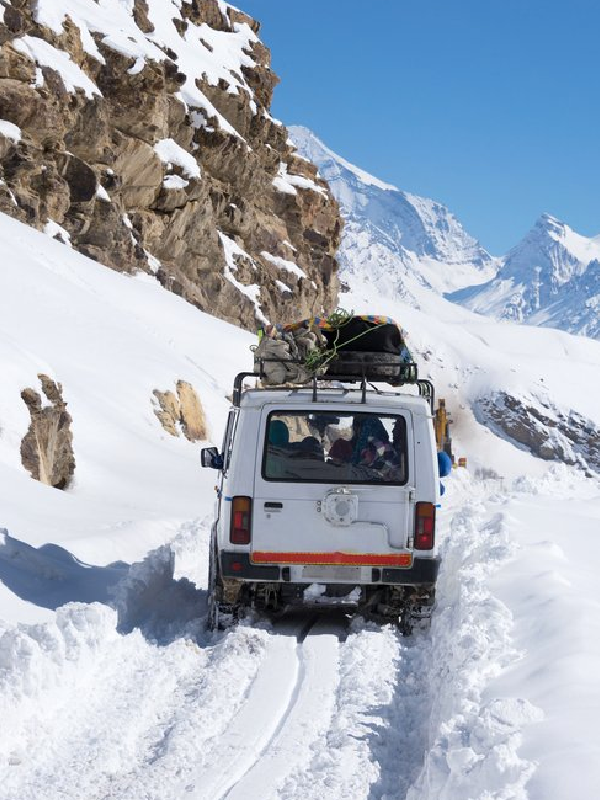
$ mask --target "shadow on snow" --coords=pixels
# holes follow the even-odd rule
[[[159,645],[165,645],[183,636],[199,640],[204,628],[206,609],[206,591],[197,589],[194,583],[185,578],[174,579],[174,554],[167,544],[150,552],[143,560],[132,565],[122,562],[99,566],[85,564],[63,547],[49,543],[36,548],[11,536],[5,529],[0,529],[0,581],[14,594],[25,601],[41,607],[53,610],[72,602],[90,603],[97,602],[113,607],[117,613],[117,630],[124,635],[138,628],[147,640]]]

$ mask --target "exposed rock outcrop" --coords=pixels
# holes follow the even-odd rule
[[[181,431],[189,441],[202,441],[208,438],[206,417],[200,400],[192,385],[180,379],[176,384],[176,392],[155,390],[153,393],[158,405],[155,412],[163,427],[170,434],[178,437]]]
[[[41,394],[33,388],[24,389],[21,395],[31,415],[31,424],[21,443],[21,457],[23,465],[33,478],[45,484],[61,490],[68,488],[74,473],[75,465],[71,427],[72,418],[66,409],[67,405],[63,398],[62,386],[43,374],[38,374],[46,400],[46,405]]]
[[[526,448],[537,457],[579,466],[588,473],[595,472],[600,474],[600,431],[593,422],[572,411],[567,415],[560,410],[546,402],[525,398],[520,398],[501,392],[490,398],[482,398],[475,405],[476,417],[482,422],[514,442]]]
[[[341,229],[338,206],[313,165],[296,155],[284,127],[268,114],[272,93],[278,79],[270,68],[270,53],[257,37],[259,23],[220,0],[198,0],[180,5],[164,4],[174,18],[152,17],[152,7],[140,0],[130,5],[108,0],[101,15],[94,0],[66,0],[57,7],[54,0],[1,0],[0,29],[0,210],[57,237],[104,264],[124,272],[143,270],[153,273],[164,286],[204,310],[250,329],[265,317],[278,322],[333,309],[338,289],[335,257]]]

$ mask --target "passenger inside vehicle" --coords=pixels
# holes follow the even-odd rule
[[[269,480],[307,481],[329,483],[386,483],[401,484],[406,483],[406,424],[403,417],[362,412],[344,414],[337,412],[332,422],[321,425],[323,432],[320,441],[316,436],[304,435],[308,430],[315,430],[314,419],[309,412],[273,413],[269,417],[264,477]]]
[[[297,443],[290,445],[292,457],[308,458],[317,459],[323,461],[324,459],[324,451],[322,445],[316,437],[312,436],[306,436],[304,439]]]
[[[266,450],[265,465],[267,474],[271,475],[275,478],[284,477],[286,473],[286,463],[288,459],[288,452],[290,435],[288,427],[283,420],[272,420],[269,427],[268,440],[268,445]]]
[[[353,445],[351,441],[342,437],[340,437],[334,441],[329,450],[328,456],[331,461],[341,464],[346,464],[350,462],[353,454]]]
[[[284,421],[275,419],[271,423],[269,429],[269,444],[275,448],[287,447],[289,443],[289,429]]]

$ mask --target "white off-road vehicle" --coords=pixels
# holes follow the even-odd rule
[[[237,377],[221,454],[214,447],[202,450],[202,465],[220,470],[216,515],[210,543],[209,592],[209,627],[244,614],[248,607],[272,615],[294,605],[342,604],[366,617],[397,622],[405,634],[410,632],[415,620],[430,617],[439,563],[435,545],[436,508],[439,501],[439,481],[434,428],[432,423],[433,387],[429,381],[417,380],[415,364],[403,364],[401,386],[394,388],[368,385],[369,359],[363,357],[358,371],[342,366],[353,374],[329,376],[327,381],[315,377],[309,387],[244,388],[244,381],[256,373],[241,373]]]

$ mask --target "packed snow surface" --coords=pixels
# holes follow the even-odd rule
[[[152,390],[173,390],[178,378],[194,384],[208,415],[210,443],[220,444],[234,373],[250,367],[253,336],[202,313],[161,288],[150,275],[127,276],[110,271],[47,236],[0,215],[0,354],[4,375],[0,395],[0,711],[1,800],[140,798],[225,800],[442,800],[489,799],[571,800],[575,774],[580,795],[593,798],[600,780],[599,716],[600,616],[594,589],[599,558],[600,490],[598,479],[561,464],[547,464],[493,434],[476,420],[471,404],[498,388],[552,399],[557,405],[600,420],[600,343],[562,333],[485,320],[423,288],[417,309],[397,299],[367,273],[342,300],[357,311],[390,313],[407,329],[424,374],[430,374],[453,414],[454,450],[469,459],[469,470],[453,471],[439,516],[438,539],[443,560],[431,629],[404,640],[394,628],[322,613],[310,627],[304,615],[270,625],[251,618],[227,632],[205,632],[207,552],[216,474],[199,466],[199,445],[165,433],[154,413]],[[19,446],[30,420],[19,392],[38,383],[42,371],[61,382],[73,423],[76,468],[74,486],[64,493],[34,482],[21,466]],[[238,245],[222,234],[230,278],[234,280]]]

